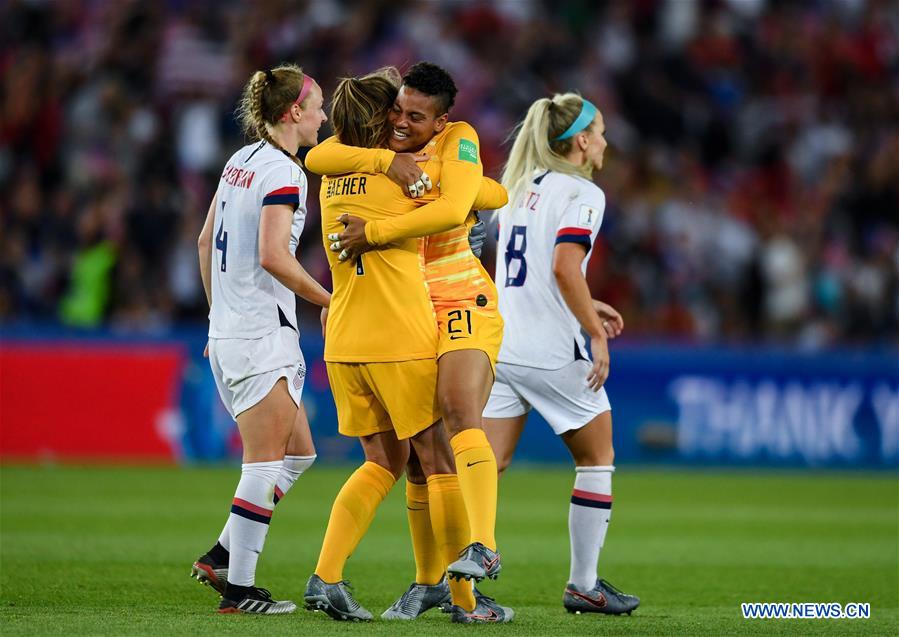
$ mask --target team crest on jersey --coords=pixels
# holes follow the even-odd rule
[[[458,159],[461,160],[477,164],[478,162],[478,152],[477,145],[472,141],[462,138],[459,142],[459,150]]]
[[[599,213],[597,209],[591,206],[583,204],[580,207],[578,222],[578,227],[588,228],[592,228],[595,223],[596,217]]]
[[[306,373],[305,367],[302,365],[300,365],[297,370],[292,382],[295,389],[298,390],[302,389],[304,380]]]

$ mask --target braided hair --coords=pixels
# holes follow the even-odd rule
[[[272,138],[269,127],[275,125],[297,98],[302,88],[304,80],[304,73],[297,65],[283,64],[273,69],[255,72],[246,85],[236,113],[244,132],[250,140],[261,139],[282,151],[298,165],[302,166],[299,158],[282,147]]]

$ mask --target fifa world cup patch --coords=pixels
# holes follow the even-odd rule
[[[599,212],[596,208],[586,204],[582,204],[580,207],[577,226],[585,228],[591,228],[594,226],[596,218]]]
[[[478,163],[478,149],[476,144],[472,141],[465,139],[460,139],[458,159],[476,164]]]

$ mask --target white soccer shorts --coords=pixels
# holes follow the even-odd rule
[[[578,360],[560,369],[549,370],[503,363],[497,363],[495,382],[483,414],[485,418],[509,418],[524,415],[534,408],[548,422],[556,435],[561,435],[567,431],[581,428],[598,415],[611,409],[605,389],[594,392],[588,387],[586,379],[592,367],[592,362],[584,360]]]
[[[299,407],[306,373],[306,368],[296,331],[288,327],[280,327],[276,330],[258,339],[209,338],[209,359],[215,382],[224,405],[233,418],[258,403],[265,398],[280,378],[286,378],[289,393]]]

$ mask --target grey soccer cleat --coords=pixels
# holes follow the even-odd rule
[[[450,605],[451,594],[448,583],[444,577],[438,584],[433,585],[411,584],[406,592],[389,608],[382,613],[381,618],[391,620],[413,620],[432,608],[439,607],[443,609],[445,605]]]
[[[373,617],[371,613],[357,602],[350,591],[349,582],[343,581],[333,584],[326,583],[318,576],[314,574],[308,579],[304,595],[305,609],[324,612],[335,620],[364,621],[370,621]]]
[[[475,599],[476,603],[475,608],[471,611],[466,611],[462,608],[458,606],[451,606],[452,622],[457,623],[506,623],[511,622],[514,617],[514,610],[508,607],[501,606],[493,599],[476,591]]]
[[[467,546],[460,554],[460,558],[448,566],[447,571],[449,577],[456,579],[462,579],[479,581],[485,578],[495,579],[501,570],[501,563],[500,554],[488,548],[478,541]]]
[[[220,595],[224,593],[227,584],[228,564],[224,564],[216,563],[208,552],[194,562],[191,568],[191,576],[197,579],[200,583],[210,586],[217,591]]]
[[[619,615],[625,613],[629,615],[639,606],[640,601],[638,597],[626,594],[619,590],[603,579],[597,579],[596,584],[593,589],[586,591],[580,589],[571,583],[567,584],[563,599],[563,605],[569,613],[597,613]]]
[[[271,615],[293,613],[297,608],[294,602],[287,600],[281,601],[273,600],[269,591],[263,588],[253,586],[241,591],[238,599],[230,599],[231,590],[228,590],[219,605],[218,612],[223,614],[238,613],[262,614]]]

